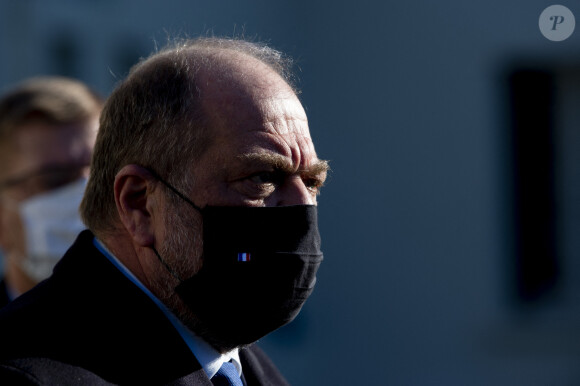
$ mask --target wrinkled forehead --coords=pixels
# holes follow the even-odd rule
[[[242,53],[230,53],[213,58],[198,71],[198,90],[207,110],[211,111],[220,110],[230,110],[230,108],[245,109],[247,113],[262,113],[261,108],[266,104],[285,99],[298,101],[293,90],[282,77],[266,64],[257,59]]]
[[[243,151],[270,151],[287,157],[290,162],[298,164],[309,163],[315,156],[314,147],[311,140],[305,111],[294,91],[278,73],[257,59],[241,54],[220,60],[214,67],[210,66],[198,73],[198,87],[209,129],[222,151],[227,147],[230,153],[237,153]]]
[[[234,137],[250,146],[252,141],[265,136],[274,136],[274,141],[294,142],[298,141],[311,142],[306,114],[299,100],[290,88],[284,83],[271,83],[265,87],[250,87],[220,90],[209,99],[203,99],[210,129],[215,136],[228,137]],[[308,147],[312,147],[311,143]]]

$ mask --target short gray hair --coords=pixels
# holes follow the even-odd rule
[[[187,173],[192,162],[198,159],[211,142],[212,138],[206,115],[203,110],[198,87],[196,83],[198,71],[210,67],[216,54],[241,53],[260,60],[276,72],[294,89],[294,79],[291,72],[291,60],[279,52],[263,44],[236,39],[227,39],[211,37],[177,41],[134,66],[125,80],[117,86],[107,101],[101,116],[100,125],[91,165],[91,174],[81,206],[81,215],[86,225],[97,235],[113,230],[118,220],[113,188],[115,176],[122,167],[129,164],[137,164],[155,171],[179,188],[188,188]]]

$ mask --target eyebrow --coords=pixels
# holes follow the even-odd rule
[[[258,164],[260,165],[265,164],[270,165],[276,169],[289,174],[293,174],[297,172],[300,174],[306,175],[310,177],[316,177],[327,173],[330,169],[328,160],[318,160],[313,164],[307,167],[296,170],[288,160],[287,158],[278,154],[266,153],[247,153],[238,156],[237,158],[241,161],[247,164]]]

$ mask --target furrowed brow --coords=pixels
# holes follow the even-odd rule
[[[242,162],[246,164],[253,165],[266,165],[282,171],[286,173],[293,173],[294,169],[287,159],[282,156],[276,154],[264,153],[246,153],[237,157]]]
[[[325,176],[329,169],[328,161],[322,160],[318,160],[312,165],[306,168],[302,168],[297,171],[286,158],[278,154],[264,153],[249,153],[238,156],[238,157],[243,163],[263,165],[266,164],[276,169],[288,174],[292,174],[297,172],[301,174],[313,177],[318,176]]]

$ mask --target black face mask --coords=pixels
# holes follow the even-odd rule
[[[174,290],[193,313],[219,340],[238,346],[249,344],[293,320],[313,290],[316,280],[316,273],[323,258],[320,248],[320,237],[317,225],[317,207],[310,205],[303,205],[276,207],[207,207],[200,209],[194,203],[163,180],[158,179],[201,213],[203,218],[203,267],[192,277],[182,281]],[[167,266],[160,255],[156,252],[163,264]]]

